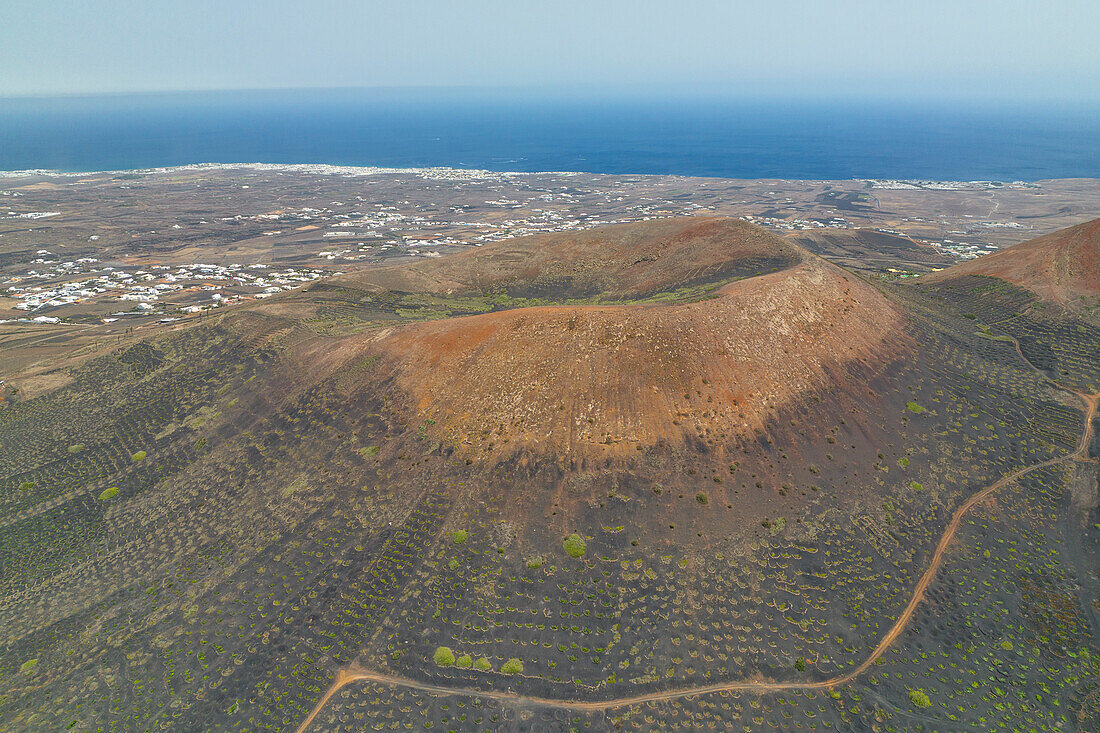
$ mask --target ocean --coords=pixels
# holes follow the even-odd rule
[[[53,169],[68,171],[122,170],[210,162],[320,163],[385,167],[447,167],[529,172],[568,171],[620,174],[666,174],[736,178],[826,179],[1019,180],[1100,176],[1100,109],[929,104],[858,100],[783,100],[723,98],[602,98],[593,94],[578,97],[458,90],[303,90],[270,92],[225,92],[0,99],[0,170]]]

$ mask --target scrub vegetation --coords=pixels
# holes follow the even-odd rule
[[[1090,320],[1017,285],[975,274],[871,284],[746,224],[657,224],[652,242],[641,227],[586,234],[577,256],[543,263],[514,242],[429,264],[396,265],[265,300],[134,343],[121,341],[73,368],[71,382],[0,407],[0,727],[16,730],[295,730],[314,711],[311,730],[490,730],[549,726],[582,730],[1100,730],[1096,498],[1098,445],[1084,419],[1100,388],[1100,330]],[[543,355],[565,343],[592,345],[585,369],[621,362],[621,380],[550,389]],[[806,336],[784,343],[741,317],[747,302],[798,309]],[[502,374],[493,405],[461,405]],[[887,648],[875,652],[920,590],[920,600]],[[813,311],[810,286],[835,295],[834,308]],[[774,372],[738,371],[741,359],[765,359]],[[771,374],[799,374],[799,390],[785,392]],[[344,683],[325,699],[334,682],[364,669],[377,676]],[[668,246],[689,260],[657,267]],[[554,701],[606,702],[596,709],[555,706]],[[714,689],[758,680],[787,687]],[[632,348],[629,359],[602,358]]]

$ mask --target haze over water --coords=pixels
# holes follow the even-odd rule
[[[1095,110],[1039,107],[1033,109],[862,101],[793,101],[687,98],[616,98],[514,95],[463,90],[304,90],[269,92],[227,92],[0,99],[0,170],[53,169],[72,171],[118,170],[210,162],[322,163],[390,167],[440,166],[508,171],[569,171],[753,178],[820,179],[876,178],[954,180],[1032,180],[1068,177],[1100,177],[1100,117]]]

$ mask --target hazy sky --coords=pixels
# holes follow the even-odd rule
[[[195,89],[441,85],[586,87],[759,93],[917,97],[957,96],[1100,100],[1100,0],[544,0],[393,0],[3,0],[0,4],[0,95],[54,94]]]

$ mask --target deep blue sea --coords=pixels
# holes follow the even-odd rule
[[[427,90],[307,91],[187,93],[85,97],[0,99],[0,170],[47,169],[78,171],[132,169],[204,162],[320,163],[393,167],[441,166],[509,171],[570,171],[800,179],[893,178],[952,180],[1032,180],[1063,177],[1100,177],[1100,114],[1098,109],[905,103],[880,101],[771,100],[726,98],[606,98]]]

